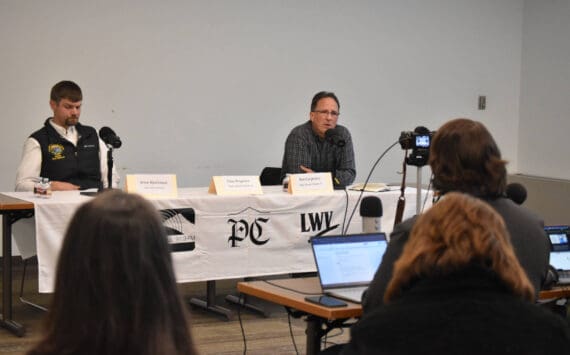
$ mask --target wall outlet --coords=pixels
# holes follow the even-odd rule
[[[478,109],[481,110],[485,110],[486,108],[486,96],[482,95],[481,94],[478,98]]]

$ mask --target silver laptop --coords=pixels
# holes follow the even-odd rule
[[[549,238],[551,246],[550,259],[550,263],[558,272],[559,279],[557,284],[570,284],[570,245],[569,241],[570,237],[570,226],[564,225],[558,226],[545,226],[544,230],[547,234]]]
[[[311,238],[311,245],[322,290],[326,294],[360,304],[363,293],[367,288],[373,278],[387,247],[386,233],[377,233],[334,236],[319,236]]]

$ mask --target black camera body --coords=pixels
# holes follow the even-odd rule
[[[410,154],[406,159],[406,164],[420,167],[426,165],[428,161],[431,142],[434,132],[430,131],[426,127],[419,126],[413,131],[402,131],[399,140],[402,149],[411,150]]]
[[[409,131],[402,131],[400,137],[399,142],[403,150],[404,149],[412,150],[415,149],[429,149],[431,144],[431,139],[433,135],[433,132],[421,133]]]

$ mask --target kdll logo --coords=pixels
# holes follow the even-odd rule
[[[331,225],[333,215],[333,211],[324,211],[326,212],[303,213],[300,215],[301,221],[301,232],[310,232],[314,235],[318,236],[323,235],[338,228],[340,224]]]
[[[159,212],[162,217],[164,227],[165,227],[168,240],[172,252],[191,251],[195,249],[195,236],[193,232],[193,228],[195,223],[195,213],[193,208],[181,208],[179,209],[168,209],[160,210]]]

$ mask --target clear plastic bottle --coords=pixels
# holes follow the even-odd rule
[[[51,187],[51,183],[48,178],[41,178],[35,183],[34,190],[34,195],[41,198],[50,198],[52,193]]]

